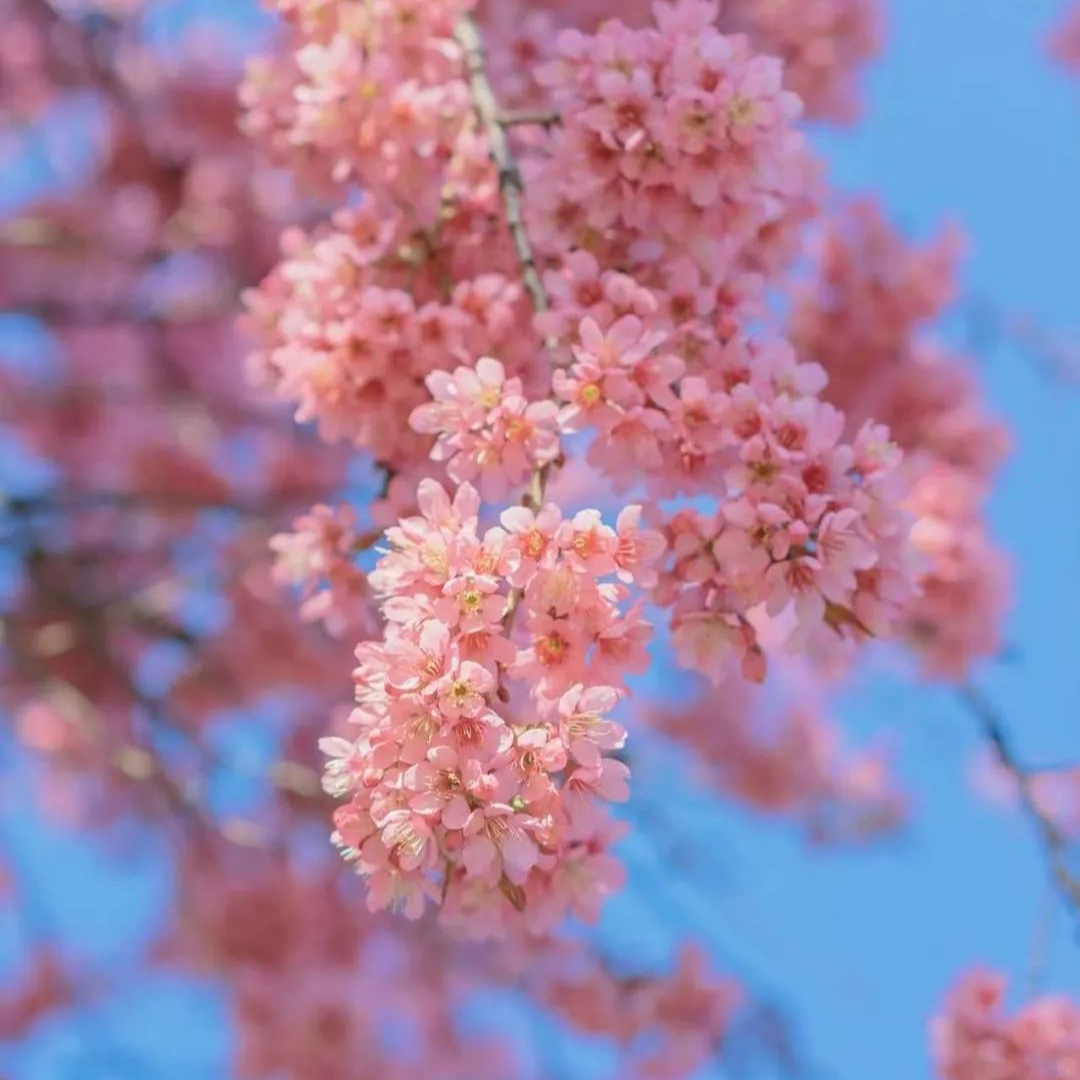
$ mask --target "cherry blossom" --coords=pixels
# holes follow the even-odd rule
[[[0,215],[0,306],[35,338],[31,365],[0,355],[3,436],[35,469],[0,500],[5,551],[0,701],[10,719],[12,801],[109,857],[140,839],[166,864],[164,919],[115,973],[57,947],[37,925],[16,928],[15,985],[0,996],[0,1035],[27,1044],[53,1018],[77,1018],[127,970],[211,986],[227,1018],[230,1073],[247,1078],[499,1078],[532,1075],[501,1006],[557,1019],[569,1040],[601,1040],[619,1078],[683,1080],[760,1042],[790,1067],[787,1034],[750,974],[714,967],[700,928],[683,933],[674,858],[643,883],[622,864],[632,845],[675,851],[679,813],[743,811],[794,827],[813,845],[865,844],[896,834],[916,808],[899,781],[894,734],[854,738],[837,694],[872,642],[905,649],[923,675],[971,691],[974,666],[1002,651],[1012,575],[987,526],[986,506],[1010,439],[985,406],[973,363],[939,340],[937,325],[958,297],[959,232],[913,242],[872,199],[838,200],[807,127],[860,118],[859,77],[882,47],[886,20],[877,0],[575,0],[268,0],[273,30],[241,80],[230,45],[196,36],[165,54],[153,41],[157,6],[142,0],[0,0],[0,110],[11,123],[4,155],[42,152],[57,183]],[[930,1030],[941,1080],[1080,1078],[1076,1005],[1045,996],[1007,1013],[1003,977],[964,973]],[[1059,849],[1078,828],[1075,767],[1025,774],[1007,754],[991,779],[1039,825],[1060,879]],[[624,888],[644,905],[659,890],[673,955],[655,963],[605,952],[605,936],[585,929]],[[0,849],[0,905],[33,911],[32,875]],[[1078,54],[1068,15],[1051,50],[1067,70]],[[94,127],[86,162],[75,162],[64,131]],[[677,782],[655,780],[670,751]]]

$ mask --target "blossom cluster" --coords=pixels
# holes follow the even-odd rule
[[[848,443],[843,414],[819,398],[826,381],[821,367],[800,363],[784,341],[734,336],[725,343],[709,336],[703,320],[687,319],[671,330],[654,293],[611,271],[596,277],[592,290],[564,280],[549,326],[566,310],[576,315],[587,300],[569,367],[556,371],[554,385],[565,430],[592,429],[588,459],[621,489],[643,478],[659,493],[679,492],[719,498],[715,511],[686,507],[662,518],[671,552],[654,599],[670,611],[674,642],[686,667],[721,678],[729,655],[740,657],[747,676],[760,680],[766,668],[758,631],[770,622],[790,650],[827,649],[835,640],[887,634],[912,594],[906,557],[907,519],[898,508],[904,493],[899,453],[884,429],[867,421]],[[584,280],[593,267],[578,259],[574,268]]]
[[[689,667],[718,674],[730,649],[743,656],[747,673],[760,678],[765,666],[753,621],[786,615],[792,649],[830,638],[884,633],[910,592],[903,557],[905,518],[896,512],[898,456],[885,449],[887,433],[869,425],[845,442],[843,417],[819,400],[825,382],[820,368],[800,363],[782,341],[749,339],[746,320],[761,312],[762,289],[783,268],[813,199],[812,163],[794,126],[798,101],[781,87],[779,64],[750,50],[745,38],[720,35],[711,4],[658,5],[656,28],[634,29],[610,20],[594,35],[568,31],[559,38],[557,58],[539,73],[561,115],[559,128],[531,160],[529,221],[543,251],[561,251],[543,277],[553,305],[536,323],[570,355],[553,375],[564,430],[593,430],[588,459],[622,489],[644,480],[657,494],[708,494],[723,499],[713,518],[688,510],[671,523],[672,552],[679,558],[674,531],[692,556],[695,532],[708,560],[721,531],[726,549],[702,579],[686,580],[677,561],[657,598],[672,610],[676,644]]]
[[[516,1074],[506,1048],[494,1039],[458,1031],[453,1021],[455,1002],[451,980],[462,986],[481,980],[479,971],[470,977],[436,934],[391,935],[373,919],[365,919],[332,867],[302,868],[281,855],[231,849],[217,842],[185,852],[178,918],[156,945],[159,959],[194,974],[223,976],[230,987],[236,1036],[233,1057],[234,1075],[247,1080],[285,1075],[301,1080],[346,1080],[358,1074],[397,1077],[425,1075],[503,1080]],[[386,1031],[404,1028],[410,1032],[408,1064]]]
[[[801,97],[807,117],[815,121],[846,124],[859,117],[858,84],[863,68],[881,52],[884,36],[884,15],[881,0],[726,0],[710,13],[720,31],[726,34],[745,33],[755,51],[782,60],[786,85]],[[638,27],[650,23],[652,0],[625,0],[615,9],[609,0],[543,0],[522,11],[504,0],[481,0],[478,8],[486,26],[501,41],[506,41],[512,54],[521,57],[535,56],[536,46],[550,30],[553,16],[559,25],[571,25],[590,32],[613,14],[629,26]]]
[[[304,593],[299,615],[306,621],[321,621],[334,636],[342,637],[347,631],[357,637],[365,637],[374,632],[371,598],[364,573],[356,566],[355,557],[365,546],[365,539],[358,534],[356,511],[350,506],[331,507],[319,505],[295,521],[293,532],[279,534],[271,539],[270,545],[277,557],[275,576],[284,584],[301,587]]]
[[[628,583],[649,574],[664,545],[660,537],[638,527],[638,509],[628,507],[613,529],[587,510],[566,521],[555,505],[505,510],[498,525],[480,533],[478,492],[466,483],[453,497],[429,479],[419,487],[420,516],[405,519],[386,533],[391,546],[369,578],[388,621],[383,639],[357,648],[355,740],[327,739],[327,791],[349,799],[335,814],[337,842],[367,880],[370,908],[400,907],[416,918],[429,900],[441,902],[445,920],[474,935],[506,934],[517,911],[531,930],[550,929],[570,910],[589,917],[620,878],[608,848],[616,832],[601,802],[626,799],[628,769],[615,755],[625,742],[625,731],[610,717],[628,672],[644,668],[649,630],[638,605],[623,609]],[[517,643],[509,627],[516,617],[523,639]]]
[[[932,1037],[935,1063],[940,1080],[1029,1080],[1042,1077],[1067,1080],[1080,1075],[1080,1008],[1066,997],[1039,997],[1010,1017],[1003,1012],[1007,979],[989,971],[976,971],[969,974],[953,989],[942,1013],[932,1021]]]
[[[705,298],[720,291],[760,296],[763,277],[790,259],[798,227],[814,205],[813,162],[793,122],[800,113],[800,100],[782,86],[782,64],[753,50],[744,36],[723,36],[715,27],[716,5],[701,1],[655,5],[656,25],[635,30],[616,20],[606,21],[594,35],[567,30],[558,37],[555,57],[536,72],[561,120],[540,151],[526,163],[530,194],[527,219],[540,247],[563,255],[579,247],[594,254],[604,266],[628,268],[639,283],[665,289],[671,271]]]
[[[312,236],[292,231],[284,240],[285,257],[259,288],[248,295],[248,325],[261,344],[249,361],[253,376],[284,399],[295,402],[299,421],[316,420],[325,439],[346,439],[404,474],[428,460],[433,441],[410,427],[410,416],[430,398],[425,381],[479,356],[498,355],[513,373],[522,370],[529,358],[515,334],[521,319],[522,287],[499,271],[482,271],[473,257],[474,275],[459,254],[457,265],[436,266],[416,250],[412,222],[371,199],[356,209],[338,213],[331,224]],[[443,276],[453,274],[454,288],[446,289]]]
[[[923,671],[934,678],[962,681],[974,661],[1001,653],[1003,620],[1011,599],[1009,561],[988,535],[985,517],[986,489],[961,470],[938,464],[924,472],[913,485],[908,505],[916,520],[911,532],[912,545],[925,561],[917,601],[910,606],[901,625],[904,638],[920,658]]]
[[[529,402],[523,395],[520,378],[507,379],[504,365],[493,357],[481,357],[474,367],[463,365],[450,374],[436,370],[425,381],[434,401],[417,406],[410,419],[414,430],[438,437],[431,454],[432,460],[447,460],[447,473],[458,484],[476,480],[484,500],[496,501],[505,497],[509,490],[520,487],[534,473],[552,464],[560,454],[558,406],[551,400]]]
[[[954,296],[959,237],[951,230],[922,248],[912,245],[888,222],[877,205],[864,199],[848,206],[821,230],[815,275],[797,290],[789,325],[790,338],[801,355],[820,364],[830,375],[826,395],[844,411],[850,429],[871,417],[887,424],[904,454],[903,475],[909,489],[904,503],[916,519],[910,539],[920,558],[919,595],[904,611],[902,632],[928,676],[962,680],[972,663],[1000,650],[1001,628],[1009,597],[1006,562],[987,535],[983,508],[993,479],[1009,445],[1003,427],[985,412],[970,366],[927,337],[926,329]]]
[[[291,36],[280,54],[250,63],[242,97],[245,130],[316,186],[360,182],[365,192],[393,196],[402,206],[432,198],[428,177],[440,157],[444,159],[469,108],[467,88],[452,41],[455,22],[472,8],[471,0],[374,0],[361,6],[318,0],[275,0],[270,6],[285,19]]]
[[[617,978],[599,962],[564,964],[551,977],[542,979],[540,997],[560,1016],[571,1019],[591,1034],[612,1036],[634,1066],[631,1075],[646,1080],[692,1076],[723,1047],[733,1025],[734,1014],[744,1002],[745,990],[732,980],[712,974],[701,950],[688,944],[681,949],[671,974]]]
[[[219,842],[186,850],[177,919],[154,945],[158,961],[194,974],[224,976],[231,988],[236,1037],[234,1071],[245,1080],[287,1074],[301,1080],[349,1080],[359,1068],[379,1077],[514,1080],[527,1075],[504,1037],[459,1028],[453,1017],[459,1002],[474,990],[513,988],[532,1008],[548,1009],[575,1032],[611,1043],[627,1066],[621,1074],[652,1080],[685,1080],[724,1047],[739,1010],[754,1004],[748,988],[714,972],[700,949],[685,943],[672,970],[644,970],[624,961],[617,969],[582,940],[521,938],[487,950],[454,940],[431,921],[404,926],[357,910],[350,880],[325,867],[300,866],[281,853],[231,849]],[[50,993],[44,971],[20,996],[20,1000]],[[16,1021],[15,1002],[8,1012],[0,996],[0,1030]],[[408,1052],[403,1056],[399,1036],[408,1032]]]
[[[236,136],[236,72],[214,30],[156,52],[139,30],[141,1],[52,5],[13,0],[1,5],[0,113],[19,122],[4,128],[4,159],[10,167],[30,149],[48,163],[52,182],[13,194],[0,213],[0,310],[28,329],[22,346],[0,345],[0,434],[19,462],[4,480],[0,528],[16,569],[4,588],[0,704],[18,741],[44,763],[32,784],[41,812],[72,825],[101,828],[135,814],[161,819],[162,795],[146,778],[161,776],[150,731],[166,715],[172,732],[168,765],[189,780],[198,742],[225,713],[240,714],[267,696],[303,687],[310,708],[330,709],[336,687],[347,686],[348,652],[290,616],[290,606],[267,574],[267,541],[286,519],[339,487],[349,463],[339,450],[300,435],[280,412],[253,401],[234,324],[238,292],[272,267],[280,231],[296,210],[282,177],[260,167],[258,149]],[[92,104],[90,156],[70,153],[66,124]],[[285,724],[301,720],[291,701],[278,712]],[[35,362],[13,362],[26,346]]]
[[[912,593],[906,557],[906,519],[897,507],[899,453],[882,428],[868,424],[860,430],[853,444],[841,443],[842,415],[813,397],[799,399],[782,393],[769,406],[747,394],[738,457],[725,476],[730,495],[711,515],[690,507],[676,512],[665,527],[674,560],[661,583],[657,599],[671,607],[674,644],[688,667],[715,676],[726,656],[739,655],[746,675],[759,681],[765,674],[759,636],[769,626],[788,651],[813,651],[844,639],[887,634]]]
[[[858,101],[853,84],[863,66],[880,54],[884,40],[883,12],[876,0],[732,0],[722,6],[723,26],[745,30],[757,49],[784,60],[785,84],[801,97],[808,117],[838,123],[850,123],[858,117]]]

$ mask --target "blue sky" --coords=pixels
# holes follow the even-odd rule
[[[608,947],[659,962],[669,944],[686,932],[704,933],[720,964],[744,968],[781,993],[799,1020],[807,1051],[832,1080],[918,1080],[928,1076],[925,1022],[956,973],[974,963],[987,963],[1017,975],[1019,1001],[1046,892],[1040,853],[1024,821],[986,805],[968,791],[967,768],[977,742],[973,723],[945,689],[918,688],[885,674],[853,689],[840,706],[841,717],[856,733],[894,727],[901,735],[901,769],[916,802],[912,829],[894,845],[851,855],[810,854],[786,829],[750,824],[713,803],[693,834],[700,861],[692,883],[669,881],[664,863],[641,841],[626,845],[634,885],[613,905],[600,933]],[[1002,311],[1029,313],[1045,329],[1080,340],[1080,85],[1047,66],[1040,38],[1062,9],[1061,0],[891,0],[889,53],[868,79],[866,121],[854,132],[820,138],[838,184],[853,191],[875,190],[910,232],[925,236],[947,217],[961,222],[971,239],[964,289],[991,298]],[[1002,709],[1026,760],[1080,760],[1080,677],[1073,618],[1080,592],[1080,391],[1045,379],[1023,350],[999,338],[981,358],[988,396],[1013,429],[1017,447],[992,503],[994,531],[1015,558],[1017,600],[1007,633],[1020,658],[979,673],[979,680]],[[164,881],[156,859],[118,879],[76,844],[52,836],[43,851],[37,826],[15,811],[17,795],[9,790],[0,807],[7,837],[48,899],[50,929],[96,956],[122,964],[122,937],[116,933],[116,910],[151,925]],[[182,1037],[185,1051],[155,1076],[213,1077],[223,1047],[213,999],[165,983],[122,998],[107,1026],[133,1054],[152,1062]],[[83,1079],[142,1074],[83,1057],[77,1031],[48,1032],[15,1076]],[[1080,990],[1080,952],[1060,909],[1053,920],[1042,978],[1047,988]],[[0,960],[11,944],[0,927]]]

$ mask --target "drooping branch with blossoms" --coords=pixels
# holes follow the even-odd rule
[[[715,28],[715,5],[685,3],[655,7],[656,26],[634,29],[612,20],[593,33],[563,31],[519,100],[498,101],[478,25],[466,5],[340,12],[363,80],[366,50],[374,81],[335,133],[318,111],[349,97],[325,51],[316,94],[299,87],[290,143],[320,140],[332,181],[359,183],[362,200],[282,267],[251,302],[254,316],[272,331],[257,364],[330,435],[349,434],[398,479],[446,464],[418,487],[419,512],[388,531],[391,548],[369,577],[386,622],[382,641],[358,649],[356,740],[330,743],[329,790],[349,800],[336,816],[338,843],[370,882],[373,908],[400,902],[414,918],[435,900],[451,922],[489,934],[556,927],[568,909],[591,915],[618,880],[607,851],[614,834],[597,800],[627,797],[622,728],[606,717],[646,658],[642,601],[621,609],[633,583],[670,614],[672,637],[684,665],[721,682],[732,660],[754,681],[765,678],[764,634],[788,651],[842,654],[855,642],[890,633],[913,584],[905,559],[899,452],[870,421],[845,436],[843,414],[819,398],[827,376],[778,337],[746,333],[773,279],[786,271],[820,190],[811,157],[793,125],[800,102],[781,86],[781,65]],[[660,509],[644,529],[640,504],[623,505],[613,530],[594,508],[568,518],[544,494],[557,462],[580,452],[617,492],[640,488],[651,499],[707,498],[714,509]],[[524,488],[521,504],[484,532],[476,483],[487,502]],[[502,110],[539,105],[558,115],[558,124],[508,127]],[[402,417],[424,441],[381,428],[396,401],[416,402]],[[475,254],[482,252],[487,306],[500,302],[498,319],[477,309]],[[393,265],[401,236],[424,237],[406,274]],[[264,108],[249,123],[262,134],[282,120]],[[296,55],[314,57],[323,26],[293,28],[316,37]],[[470,338],[457,329],[481,317]],[[452,498],[435,476],[458,485]]]

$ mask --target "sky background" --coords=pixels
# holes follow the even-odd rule
[[[831,854],[810,851],[790,829],[750,822],[694,793],[679,792],[695,865],[692,882],[671,874],[670,865],[642,840],[626,844],[632,886],[610,906],[600,932],[607,947],[659,963],[672,943],[689,932],[703,935],[718,959],[780,993],[798,1020],[804,1048],[831,1080],[922,1080],[930,1075],[925,1024],[955,976],[971,964],[987,964],[1016,976],[1015,1001],[1023,1000],[1034,939],[1047,907],[1044,862],[1026,822],[974,796],[968,776],[978,741],[973,722],[947,691],[924,688],[885,670],[855,687],[837,707],[846,727],[859,734],[893,728],[900,734],[900,770],[914,803],[913,822],[904,838],[870,852]],[[851,133],[818,138],[840,187],[875,192],[913,235],[925,237],[947,218],[961,223],[971,241],[963,284],[967,295],[989,297],[999,312],[1030,315],[1046,331],[1080,340],[1080,84],[1048,66],[1041,39],[1063,8],[1061,0],[891,0],[889,50],[865,84],[865,122]],[[1016,602],[1007,633],[1017,658],[979,672],[978,681],[1002,709],[1024,761],[1080,760],[1080,672],[1074,614],[1080,593],[1080,384],[1046,378],[1029,352],[996,335],[980,355],[989,400],[1013,429],[1016,446],[992,502],[994,532],[1015,559]],[[103,1076],[217,1078],[227,1042],[213,994],[166,982],[121,993],[74,1028],[48,1029],[14,1056],[0,1047],[0,1070],[28,1080],[94,1080]],[[153,927],[166,881],[151,851],[117,876],[79,842],[43,831],[23,808],[17,789],[0,790],[3,834],[42,897],[39,927],[120,973],[132,934]],[[1039,978],[1046,989],[1080,991],[1080,949],[1060,908],[1053,918]],[[544,1055],[568,1077],[596,1075],[605,1056],[580,1053],[544,1037]],[[12,954],[15,929],[0,924],[0,961]]]

